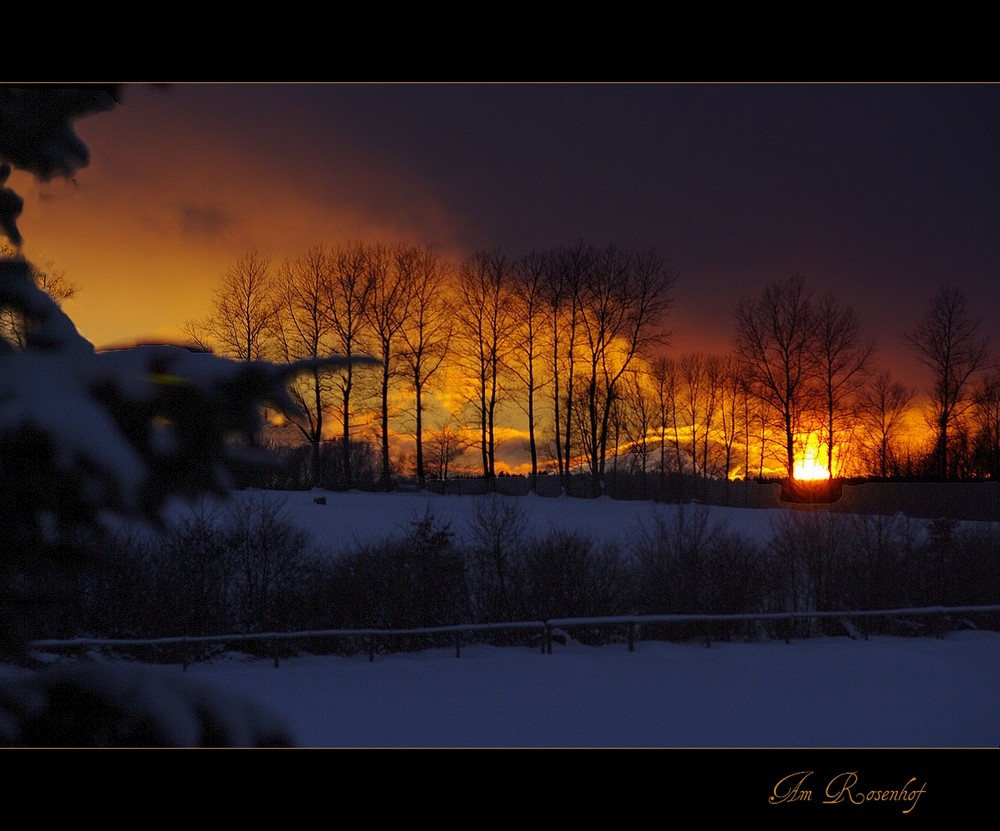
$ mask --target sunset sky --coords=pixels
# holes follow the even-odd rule
[[[28,258],[62,271],[81,291],[65,308],[95,345],[180,337],[184,321],[204,317],[220,276],[241,254],[254,249],[280,263],[316,244],[361,240],[424,243],[454,257],[497,246],[512,256],[580,241],[658,250],[678,275],[671,324],[674,350],[731,348],[735,303],[770,282],[800,273],[817,293],[831,292],[854,307],[881,349],[878,361],[922,387],[927,379],[901,341],[939,287],[956,284],[968,294],[992,339],[1000,328],[1000,85],[620,84],[330,84],[129,86],[118,110],[79,121],[78,131],[91,147],[91,163],[71,182],[39,183],[17,172],[9,183],[27,202],[20,223]]]

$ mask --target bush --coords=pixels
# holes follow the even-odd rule
[[[636,608],[642,614],[740,614],[758,612],[766,608],[774,582],[773,564],[765,550],[755,542],[729,532],[722,525],[709,525],[709,511],[702,505],[676,507],[670,520],[658,513],[650,524],[642,527],[634,545],[634,557],[637,587]],[[683,639],[705,635],[705,624],[700,624],[646,625],[646,633],[665,637],[669,634]],[[742,624],[716,624],[715,637],[727,637],[736,630],[753,631],[753,627]]]
[[[610,616],[627,613],[632,603],[632,577],[625,561],[612,546],[595,544],[593,540],[579,533],[567,531],[555,531],[528,543],[526,565],[528,615],[534,619],[545,620],[553,618]]]
[[[962,526],[956,530],[952,537],[953,544],[948,549],[947,563],[950,580],[943,586],[944,598],[941,602],[951,605],[987,605],[997,603],[1000,598],[1000,525],[990,524],[986,526]]]
[[[520,620],[530,617],[527,596],[527,544],[528,536],[525,522],[518,509],[519,499],[494,495],[476,502],[465,548],[466,573],[471,619],[479,623]]]
[[[164,627],[167,623],[155,610],[159,604],[160,589],[157,584],[153,558],[153,545],[148,534],[142,534],[137,528],[118,530],[110,534],[92,560],[93,566],[87,573],[80,599],[83,609],[83,619],[78,630],[91,635],[124,638],[139,638],[165,634],[172,630]]]
[[[223,527],[224,545],[231,559],[234,572],[233,616],[238,629],[245,632],[293,629],[297,622],[297,601],[304,588],[305,567],[311,552],[311,542],[308,535],[294,526],[285,514],[283,503],[261,494],[256,494],[241,502],[234,503],[227,511]]]
[[[263,493],[225,504],[201,502],[186,516],[167,525],[160,533],[123,531],[111,536],[82,584],[80,596],[81,613],[78,628],[92,635],[123,638],[262,632],[297,628],[304,620],[300,601],[307,588],[307,567],[315,556],[309,536],[295,527],[285,515],[283,502]]]
[[[849,543],[849,518],[823,510],[809,510],[783,514],[776,523],[771,548],[776,558],[780,577],[778,596],[782,609],[790,611],[828,611],[845,609],[851,592],[850,568],[851,550]],[[807,633],[819,628],[825,630],[840,626],[836,623],[825,621],[819,623],[808,621],[800,627]]]
[[[893,516],[847,516],[840,528],[847,537],[849,582],[844,597],[845,608],[869,610],[920,605],[924,602],[923,589],[926,551],[924,530],[919,522],[900,514]],[[870,628],[878,628],[878,619],[872,619],[864,624]]]
[[[439,524],[428,510],[422,519],[413,521],[411,530],[405,537],[362,548],[356,552],[341,555],[332,563],[328,585],[329,620],[332,628],[411,628],[453,625],[467,620],[467,602],[463,558],[453,544],[453,534],[446,525]]]

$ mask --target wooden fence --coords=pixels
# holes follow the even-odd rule
[[[1000,613],[1000,604],[951,607],[938,606],[874,610],[781,612],[741,614],[672,614],[552,619],[548,620],[456,625],[403,629],[337,629],[288,632],[236,633],[218,635],[169,637],[138,639],[93,639],[35,640],[28,645],[31,652],[84,652],[94,649],[128,649],[134,651],[136,647],[179,647],[184,669],[191,664],[193,648],[200,644],[218,644],[229,645],[267,643],[274,644],[273,655],[275,667],[280,665],[277,645],[284,641],[332,640],[342,643],[346,640],[360,642],[372,662],[379,646],[407,636],[449,636],[454,645],[456,657],[460,657],[463,645],[471,642],[470,636],[489,632],[522,630],[535,633],[542,654],[552,654],[552,643],[574,628],[617,629],[623,632],[628,651],[634,651],[636,642],[642,639],[642,626],[649,624],[703,624],[705,645],[711,647],[714,624],[737,622],[776,621],[791,624],[795,621],[837,619],[848,637],[868,640],[863,621],[874,618],[903,619],[913,624],[910,628],[917,633],[944,637],[951,619],[958,615]],[[927,619],[930,625],[925,633],[911,618]],[[792,639],[789,633],[784,639],[787,644]]]

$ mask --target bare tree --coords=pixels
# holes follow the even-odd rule
[[[273,323],[280,357],[284,361],[323,357],[335,353],[336,335],[327,308],[327,286],[333,265],[325,248],[317,245],[298,258],[283,263],[279,270],[280,303]],[[300,412],[290,417],[291,422],[311,446],[310,481],[315,488],[320,485],[320,449],[323,438],[325,414],[331,406],[334,388],[330,371],[316,366],[302,374],[289,391]]]
[[[212,311],[203,321],[187,321],[183,330],[198,345],[244,361],[267,359],[274,349],[271,339],[280,302],[271,269],[270,259],[252,251],[240,257],[224,274],[220,283],[212,294]]]
[[[723,457],[722,472],[727,482],[733,469],[734,460],[733,458],[735,441],[740,433],[741,417],[744,413],[743,398],[744,393],[738,368],[739,365],[734,355],[728,354],[720,357],[718,407]]]
[[[655,251],[633,252],[609,246],[599,252],[583,291],[580,317],[586,373],[583,379],[586,404],[588,458],[595,496],[604,492],[604,476],[608,447],[610,420],[621,380],[637,357],[653,346],[665,343],[668,333],[664,327],[664,317],[672,302],[669,292],[675,280],[674,273],[666,269],[662,259]]]
[[[658,467],[661,477],[661,486],[668,469],[683,472],[679,430],[679,411],[678,402],[680,382],[678,376],[677,363],[672,359],[661,356],[653,362],[651,369],[652,380],[656,393],[657,417],[657,427],[659,435],[659,462]],[[668,435],[673,452],[670,463],[667,455]]]
[[[32,282],[59,305],[75,296],[78,290],[77,286],[67,278],[64,272],[55,269],[52,263],[47,263],[45,267],[41,268],[25,260]],[[23,314],[12,306],[4,305],[0,310],[0,342],[6,342],[20,350],[26,347],[26,335],[28,324]],[[18,259],[20,256],[15,248],[5,241],[0,241],[0,258],[9,258]]]
[[[692,473],[697,475],[700,468],[701,476],[706,477],[713,473],[712,452],[712,430],[718,410],[723,378],[722,374],[723,366],[721,359],[718,355],[698,352],[681,354],[678,366],[681,383],[679,394],[680,410],[688,431],[688,445],[690,449]]]
[[[631,472],[645,474],[650,468],[650,460],[653,454],[654,446],[650,439],[658,430],[655,391],[652,387],[652,377],[647,367],[637,368],[629,372],[624,378],[619,396],[619,403],[625,408],[626,413],[623,424],[627,449],[632,461]]]
[[[858,415],[865,442],[874,461],[869,465],[879,477],[886,477],[896,471],[894,446],[906,412],[915,394],[915,390],[894,379],[887,369],[875,374],[863,388],[860,395]]]
[[[556,250],[550,255],[545,296],[549,320],[548,328],[551,350],[553,421],[557,467],[562,491],[566,494],[572,461],[573,400],[577,359],[577,344],[583,288],[587,282],[595,257],[595,249],[580,242],[571,247]]]
[[[713,431],[722,393],[724,364],[721,355],[713,353],[706,355],[705,362],[704,425],[702,444],[702,466],[703,476],[716,475],[717,471],[716,454],[717,447],[713,439]]]
[[[822,402],[827,453],[827,466],[830,477],[834,476],[834,451],[837,446],[836,436],[843,419],[853,420],[855,397],[875,349],[874,341],[863,339],[860,322],[852,307],[839,305],[833,297],[828,295],[817,304],[814,329],[819,382]]]
[[[786,280],[768,284],[758,299],[740,299],[736,313],[736,347],[746,369],[753,393],[778,416],[783,430],[784,460],[788,478],[793,477],[797,436],[802,428],[801,421],[809,402],[808,395],[815,368],[813,332],[815,319],[813,302],[802,277],[796,276]]]
[[[932,371],[932,380],[929,389],[929,420],[935,432],[934,466],[936,475],[948,479],[953,473],[949,445],[952,427],[963,416],[970,403],[970,383],[976,374],[987,367],[989,359],[989,342],[980,332],[980,322],[972,316],[967,296],[957,288],[944,288],[937,293],[931,301],[923,318],[914,330],[906,335],[906,339],[916,352],[918,360]]]
[[[720,401],[723,391],[725,365],[721,356],[702,352],[689,352],[681,355],[677,364],[679,382],[675,394],[677,422],[676,429],[678,440],[681,426],[686,427],[687,437],[686,444],[689,449],[692,474],[707,478],[717,472],[717,458],[715,440],[713,433],[719,413]]]
[[[680,426],[686,428],[687,438],[686,445],[689,450],[692,475],[698,475],[698,454],[699,420],[702,402],[702,391],[704,375],[704,354],[699,352],[681,354],[678,363],[678,367],[681,384],[678,390],[678,411],[683,420]]]
[[[513,262],[511,273],[515,319],[521,324],[514,329],[514,348],[508,353],[507,366],[519,381],[527,395],[526,404],[523,408],[528,419],[529,449],[531,463],[530,488],[535,489],[538,472],[538,453],[536,431],[536,397],[546,384],[541,366],[543,314],[545,310],[548,269],[548,258],[544,255],[533,252]]]
[[[424,458],[423,431],[424,398],[449,353],[454,329],[454,321],[445,302],[445,290],[448,275],[444,266],[431,248],[421,248],[413,265],[409,313],[401,330],[403,345],[400,356],[413,389],[415,400],[415,466],[418,482],[422,488],[426,477]]]
[[[414,275],[418,268],[421,252],[413,246],[400,244],[391,248],[378,245],[369,247],[369,269],[372,279],[369,301],[365,309],[365,315],[376,347],[377,357],[382,361],[380,391],[380,437],[382,464],[381,480],[383,489],[389,489],[391,477],[389,438],[390,404],[390,382],[402,374],[402,370],[397,366],[403,329],[406,322],[413,293]]]
[[[446,422],[431,432],[426,441],[427,449],[427,455],[440,480],[446,480],[449,472],[450,466],[467,451],[476,445],[476,441],[458,428],[453,419],[449,418]]]
[[[479,424],[483,476],[489,479],[495,476],[496,432],[496,416],[502,393],[502,373],[509,354],[515,319],[510,311],[513,296],[509,263],[500,251],[478,253],[464,260],[458,270],[454,309],[459,336],[463,343],[462,353],[466,371],[474,378],[476,411]]]
[[[787,459],[784,437],[778,435],[782,432],[777,420],[777,414],[758,394],[751,379],[751,373],[740,356],[734,356],[739,376],[738,386],[744,451],[743,458],[744,478],[763,478],[766,464],[773,462],[784,465]]]
[[[974,394],[974,404],[972,414],[972,420],[975,427],[974,443],[973,448],[976,474],[996,480],[1000,477],[1000,374],[994,372],[978,384]]]
[[[336,351],[347,358],[367,353],[366,338],[370,298],[374,281],[371,265],[374,250],[362,243],[354,242],[338,248],[333,255],[333,267],[325,287],[326,310],[335,336]],[[349,361],[338,374],[337,384],[339,391],[341,418],[342,461],[344,476],[344,487],[350,488],[353,483],[351,444],[352,440],[352,398],[355,382],[355,366]]]

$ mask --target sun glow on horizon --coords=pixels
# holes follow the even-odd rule
[[[792,476],[796,481],[809,481],[826,480],[830,478],[830,473],[826,466],[818,460],[819,450],[814,440],[810,440],[800,457],[794,461]]]

